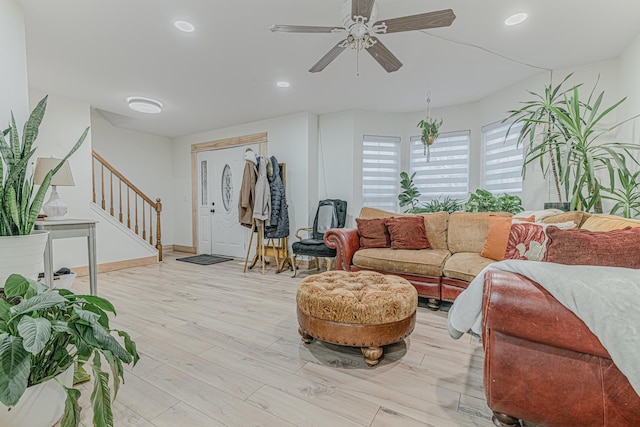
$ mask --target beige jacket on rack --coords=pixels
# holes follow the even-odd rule
[[[252,161],[246,160],[245,163],[242,182],[240,191],[239,204],[239,220],[240,224],[246,227],[251,228],[253,224],[253,216],[255,197],[256,184],[258,172],[256,166]]]

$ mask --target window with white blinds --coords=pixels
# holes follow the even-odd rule
[[[401,137],[390,137],[365,135],[363,139],[363,206],[373,207],[393,211],[397,210],[397,199],[399,192],[399,185]]]
[[[522,177],[521,173],[524,160],[522,146],[517,144],[522,125],[518,124],[512,127],[507,138],[507,134],[510,124],[499,123],[486,126],[482,128],[483,153],[483,188],[494,194],[506,193],[520,196],[522,192]]]
[[[421,200],[428,201],[448,196],[458,199],[467,199],[469,189],[469,159],[470,131],[460,131],[454,132],[442,133],[430,147],[430,159],[428,163],[423,144],[418,136],[411,138],[410,151],[410,172],[415,173],[414,182],[421,194]]]

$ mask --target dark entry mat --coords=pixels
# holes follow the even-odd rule
[[[226,257],[214,255],[202,254],[199,255],[175,259],[179,261],[187,262],[202,265],[210,265],[219,263],[233,260],[233,258]]]

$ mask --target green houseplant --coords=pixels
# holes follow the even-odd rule
[[[425,202],[420,202],[419,198],[421,194],[413,182],[416,172],[410,176],[405,172],[400,172],[401,179],[400,184],[403,190],[398,197],[400,207],[410,206],[404,212],[416,214],[421,213],[440,212],[444,211],[450,213],[463,210],[460,200],[452,198],[448,196]]]
[[[35,151],[34,147],[45,112],[48,98],[44,97],[33,110],[24,125],[22,136],[19,135],[15,119],[12,113],[7,130],[0,131],[0,288],[10,273],[20,273],[35,278],[40,269],[47,238],[47,232],[32,230],[53,176],[67,159],[82,145],[88,133],[88,127],[82,134],[77,142],[57,167],[48,173],[36,192],[29,168],[31,159]]]
[[[564,112],[564,97],[570,90],[563,87],[572,74],[568,74],[556,87],[551,84],[544,87],[544,92],[540,94],[532,91],[528,91],[532,98],[531,100],[522,102],[520,108],[508,111],[509,115],[503,122],[511,122],[506,135],[507,139],[511,133],[514,126],[522,125],[518,138],[518,144],[524,145],[527,155],[522,172],[524,179],[527,165],[537,159],[539,163],[544,176],[548,175],[550,169],[557,196],[559,202],[563,202],[561,187],[562,161],[559,148],[555,141],[559,136],[566,133],[562,123],[548,106],[553,106]]]
[[[123,364],[136,364],[139,358],[135,344],[127,333],[110,328],[108,313],[116,314],[113,304],[103,298],[87,295],[77,295],[70,291],[61,289],[52,289],[19,275],[14,274],[9,277],[0,296],[0,401],[9,408],[17,404],[29,388],[50,381],[56,381],[57,377],[77,364],[89,366],[94,373],[94,384],[91,399],[93,410],[93,425],[97,427],[113,426],[109,374],[102,370],[101,355],[109,366],[112,374],[113,394],[115,399],[120,384],[124,379]],[[67,394],[61,427],[77,427],[80,421],[79,390],[59,384]],[[0,424],[12,426],[3,417],[12,416],[10,411],[0,414]],[[124,341],[124,347],[111,333],[116,332]],[[36,425],[31,421],[30,427]]]
[[[633,173],[629,171],[625,164],[623,167],[617,169],[617,174],[620,187],[615,186],[612,190],[607,188],[601,196],[605,199],[611,200],[615,202],[610,212],[612,214],[616,214],[620,211],[625,218],[631,218],[640,215],[640,170]]]
[[[576,85],[566,91],[560,87],[569,76],[556,88],[546,87],[544,96],[538,95],[539,99],[519,110],[513,110],[511,116],[515,118],[515,123],[522,122],[525,139],[529,140],[524,165],[539,161],[544,172],[547,168],[545,159],[548,155],[558,171],[553,174],[564,189],[566,200],[570,201],[570,209],[593,210],[601,214],[601,191],[603,187],[600,174],[609,175],[609,191],[614,189],[616,169],[623,167],[625,157],[637,162],[629,150],[640,149],[639,144],[613,141],[602,141],[600,137],[610,133],[637,116],[612,125],[603,125],[609,117],[626,99],[626,97],[607,107],[602,106],[605,91],[600,92],[596,97],[597,81],[586,100],[581,100],[579,91],[580,85]],[[535,139],[537,127],[544,129],[543,138]]]
[[[471,193],[468,200],[463,207],[465,212],[509,212],[513,214],[516,214],[523,211],[522,202],[520,197],[515,195],[504,194],[500,196],[496,196],[484,189],[478,189],[475,193]]]
[[[10,126],[0,133],[0,236],[29,235],[33,229],[34,224],[53,176],[62,166],[64,162],[82,145],[90,128],[85,129],[79,139],[70,151],[55,168],[48,173],[35,194],[32,178],[28,172],[29,162],[35,151],[33,145],[39,133],[39,127],[45,114],[48,96],[45,96],[36,106],[25,123],[22,138],[20,137],[13,113],[11,117]]]
[[[440,126],[442,125],[443,121],[442,119],[438,120],[428,117],[427,118],[420,120],[417,127],[421,129],[421,141],[424,146],[424,154],[427,155],[427,162],[430,158],[430,147],[435,141],[438,138]]]

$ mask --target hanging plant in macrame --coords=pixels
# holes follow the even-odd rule
[[[430,114],[430,92],[427,97],[427,108],[426,115],[425,119],[421,120],[420,121],[417,126],[422,130],[421,142],[423,143],[424,147],[424,153],[427,157],[427,162],[430,161],[430,147],[435,141],[439,135],[439,129],[443,122],[443,119],[437,120],[432,118]]]

